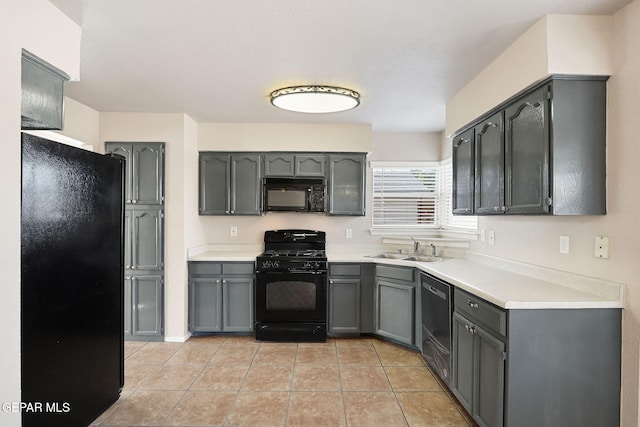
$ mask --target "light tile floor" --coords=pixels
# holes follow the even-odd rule
[[[445,390],[425,365],[418,352],[376,338],[330,339],[325,344],[259,343],[253,337],[219,336],[192,337],[185,343],[150,343],[129,341],[125,343],[125,386],[119,400],[93,422],[92,426],[343,426],[388,427],[392,426],[471,427],[476,426],[449,392]]]

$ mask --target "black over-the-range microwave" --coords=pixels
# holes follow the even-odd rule
[[[268,212],[325,212],[325,200],[326,184],[324,179],[288,178],[263,178],[263,211]]]

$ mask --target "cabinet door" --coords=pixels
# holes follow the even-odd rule
[[[475,127],[475,210],[476,214],[502,214],[504,210],[504,188],[503,119],[502,112],[498,112]]]
[[[376,333],[410,345],[414,344],[414,286],[396,283],[379,280],[376,284],[377,290],[376,295],[377,299],[376,322]]]
[[[451,354],[452,356],[452,376],[451,387],[454,394],[468,412],[472,412],[473,394],[474,362],[474,347],[473,324],[463,317],[456,313],[454,313],[452,322],[453,330],[452,342],[453,346]]]
[[[124,216],[124,243],[123,241],[124,249],[124,268],[127,270],[132,269],[133,263],[133,228],[134,218],[133,220],[134,212],[130,209],[126,209]]]
[[[473,127],[453,139],[452,156],[452,166],[453,170],[452,177],[452,186],[453,190],[452,197],[452,210],[454,214],[470,215],[474,213],[475,152],[474,133]]]
[[[503,424],[504,402],[505,344],[478,326],[473,326],[472,331],[475,339],[474,346],[474,380],[473,405],[472,415],[481,427],[501,427]]]
[[[132,165],[132,198],[131,203],[160,205],[164,204],[164,145],[161,143],[134,143],[132,151],[133,160]]]
[[[253,331],[253,277],[240,277],[236,278],[223,278],[222,285],[222,290],[223,302],[222,306],[223,320],[223,330],[229,332],[248,332]]]
[[[295,155],[295,175],[299,177],[325,177],[325,155]]]
[[[199,164],[199,213],[202,215],[224,215],[230,213],[230,155],[226,154],[201,153]]]
[[[189,321],[190,331],[199,332],[213,332],[222,330],[222,278],[206,277],[208,278],[191,278],[189,288]]]
[[[131,237],[132,243],[131,269],[142,270],[159,271],[163,269],[163,213],[161,209],[135,209],[131,210],[132,229],[132,233]]]
[[[360,290],[361,282],[359,278],[333,278],[329,280],[329,289],[328,293],[329,303],[329,314],[328,318],[329,328],[329,333],[360,333]]]
[[[329,180],[328,185],[329,215],[354,215],[365,216],[365,182],[366,160],[364,155],[329,155]]]
[[[162,288],[162,276],[158,275],[151,275],[147,276],[132,276],[131,282],[132,290],[132,336],[162,336],[162,297],[163,293]]]
[[[132,203],[132,185],[133,155],[132,153],[133,147],[131,143],[126,144],[117,142],[106,142],[105,144],[106,152],[120,155],[125,158],[125,203]]]
[[[124,285],[123,317],[124,319],[124,333],[127,337],[132,335],[132,276],[125,276]]]
[[[264,177],[293,177],[295,172],[294,167],[294,153],[270,153],[264,155]]]
[[[236,215],[260,215],[261,211],[261,162],[260,155],[256,154],[233,154],[231,168],[231,182],[230,213]]]
[[[550,158],[549,103],[547,96],[549,89],[548,85],[540,88],[507,107],[505,113],[505,201],[508,214],[537,214],[550,213],[549,193],[550,189],[550,170],[549,166]]]

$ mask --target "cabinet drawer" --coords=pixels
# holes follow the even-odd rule
[[[382,265],[378,265],[376,269],[376,273],[378,277],[382,277],[404,281],[409,282],[414,282],[414,268],[398,267]]]
[[[224,263],[222,267],[224,275],[253,275],[255,267],[255,263],[242,262],[237,263]]]
[[[455,311],[460,313],[470,320],[477,323],[486,328],[503,336],[506,336],[506,311],[505,311],[478,297],[456,288],[454,292],[454,303]]]
[[[222,264],[215,262],[189,262],[189,275],[218,275],[222,274]]]
[[[329,264],[329,276],[360,276],[361,272],[360,264],[353,264]]]

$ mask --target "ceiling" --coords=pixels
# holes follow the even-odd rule
[[[446,102],[544,14],[612,14],[631,0],[392,0],[49,0],[82,27],[81,66],[80,81],[67,83],[65,94],[98,111],[185,113],[198,122],[293,123],[368,123],[378,132],[435,132],[444,129]],[[311,115],[280,110],[269,104],[269,93],[280,87],[301,84],[343,85],[361,93],[361,105],[347,112]]]

